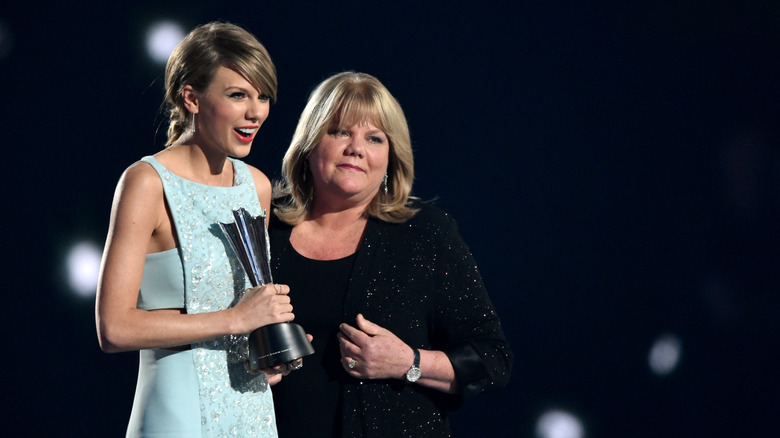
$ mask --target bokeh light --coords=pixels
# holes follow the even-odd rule
[[[648,364],[653,373],[660,376],[665,376],[671,374],[678,366],[682,352],[682,344],[679,338],[672,334],[666,334],[659,337],[653,344],[650,349],[648,356]]]
[[[77,296],[86,297],[94,296],[96,292],[101,256],[101,251],[99,247],[93,243],[89,242],[81,242],[76,244],[68,251],[66,263],[67,274],[69,287]]]
[[[170,21],[163,21],[152,24],[149,28],[146,35],[146,43],[147,53],[154,62],[165,64],[174,48],[183,38],[185,33],[181,25]]]
[[[585,433],[583,425],[579,418],[569,412],[561,410],[550,410],[545,412],[539,417],[536,427],[536,438],[583,438]]]

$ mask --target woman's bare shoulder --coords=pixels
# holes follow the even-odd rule
[[[145,200],[148,202],[153,202],[157,201],[159,197],[163,196],[163,188],[161,179],[156,170],[148,163],[142,161],[138,161],[129,166],[123,173],[118,183],[116,194],[117,198],[131,198],[138,202]]]
[[[247,166],[253,179],[256,188],[258,193],[264,195],[264,197],[270,197],[271,189],[271,183],[268,177],[261,171],[255,167],[247,164]]]

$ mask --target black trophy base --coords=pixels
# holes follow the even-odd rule
[[[302,327],[294,323],[279,323],[261,327],[253,331],[249,337],[249,349],[250,369],[254,371],[279,365],[313,354],[314,350]]]

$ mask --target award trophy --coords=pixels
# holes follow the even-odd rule
[[[270,243],[265,225],[266,215],[265,209],[256,217],[252,217],[243,207],[233,211],[235,222],[228,224],[217,222],[248,276],[253,287],[261,286],[273,282],[270,267]],[[253,331],[249,336],[249,368],[254,371],[284,364],[314,353],[313,348],[301,326],[290,322],[285,322],[263,326]]]

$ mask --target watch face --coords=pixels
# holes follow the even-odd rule
[[[406,377],[409,382],[415,382],[419,379],[421,375],[421,371],[419,367],[413,367],[406,373]]]

